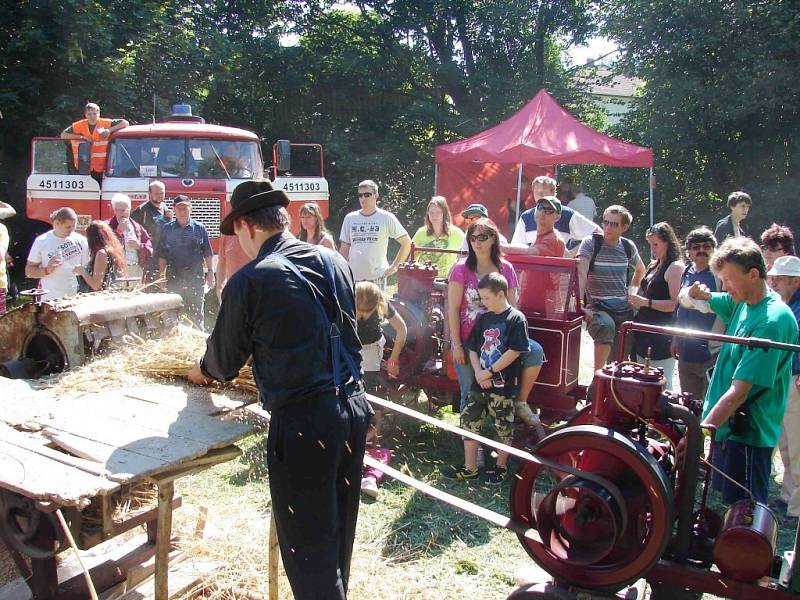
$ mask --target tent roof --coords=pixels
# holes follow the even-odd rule
[[[470,138],[435,147],[436,164],[477,161],[500,163],[517,163],[543,165],[572,164],[598,164],[620,167],[653,167],[653,150],[616,139],[596,131],[583,124],[560,106],[543,88],[533,99],[507,120]]]

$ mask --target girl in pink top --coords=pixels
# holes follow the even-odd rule
[[[507,280],[509,285],[508,298],[510,304],[516,305],[518,283],[516,274],[512,265],[501,257],[499,234],[496,224],[488,218],[481,218],[471,224],[467,230],[468,256],[454,265],[448,277],[448,319],[453,357],[460,387],[462,410],[465,405],[473,377],[473,372],[462,343],[467,340],[475,324],[478,315],[486,310],[481,304],[478,292],[478,281],[484,276],[493,272],[501,273]]]

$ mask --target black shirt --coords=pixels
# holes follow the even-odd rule
[[[205,355],[201,361],[201,369],[206,376],[225,381],[233,379],[249,356],[253,356],[254,375],[265,409],[272,410],[296,401],[314,397],[334,389],[329,336],[316,304],[307,286],[286,267],[273,260],[265,260],[268,254],[276,252],[290,259],[309,281],[325,307],[329,319],[337,321],[342,332],[342,352],[348,352],[357,366],[361,365],[360,344],[356,335],[354,285],[351,271],[346,261],[337,253],[332,253],[334,272],[344,324],[333,301],[333,293],[328,284],[319,247],[297,240],[288,233],[274,235],[264,242],[257,257],[233,275],[224,288],[218,319],[208,341]],[[339,367],[344,383],[351,379],[348,369],[343,364]]]
[[[169,222],[163,213],[150,202],[148,201],[139,206],[131,212],[131,218],[143,226],[150,236],[154,251],[158,246],[162,229]]]
[[[492,365],[509,349],[521,352],[529,351],[529,342],[527,332],[527,322],[523,314],[512,306],[499,314],[488,311],[480,314],[465,346],[468,350],[475,351],[478,355],[482,368],[487,369]],[[520,362],[518,358],[504,369],[493,376],[493,388],[483,390],[477,382],[473,381],[472,390],[490,393],[496,393],[506,396],[516,396]]]
[[[374,343],[380,340],[383,335],[382,326],[382,321],[376,308],[367,320],[357,320],[357,332],[362,345],[366,345]],[[387,302],[387,311],[386,320],[390,319],[394,317],[396,313],[390,302]]]

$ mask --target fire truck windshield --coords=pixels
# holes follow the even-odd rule
[[[173,138],[118,138],[111,141],[109,165],[106,175],[112,177],[161,177],[235,179],[248,179],[262,176],[263,166],[257,143],[250,141],[230,141],[224,140]]]

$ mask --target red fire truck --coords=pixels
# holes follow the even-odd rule
[[[233,190],[243,180],[265,176],[271,178],[275,187],[286,191],[292,201],[289,207],[295,230],[299,230],[299,209],[305,202],[318,202],[325,217],[328,213],[328,183],[324,177],[323,150],[319,144],[294,144],[281,139],[272,146],[272,166],[265,168],[261,150],[261,140],[255,133],[242,129],[205,123],[201,117],[192,115],[189,105],[175,105],[173,116],[160,123],[129,126],[112,134],[109,141],[106,167],[101,184],[89,174],[89,143],[42,137],[33,138],[31,173],[27,181],[27,217],[50,224],[49,215],[62,206],[72,207],[78,215],[78,229],[83,230],[91,220],[110,218],[113,214],[109,201],[116,192],[130,196],[134,207],[147,200],[149,184],[155,179],[165,183],[167,206],[179,193],[192,199],[192,216],[205,225],[215,249],[221,220],[230,211],[230,197]]]

